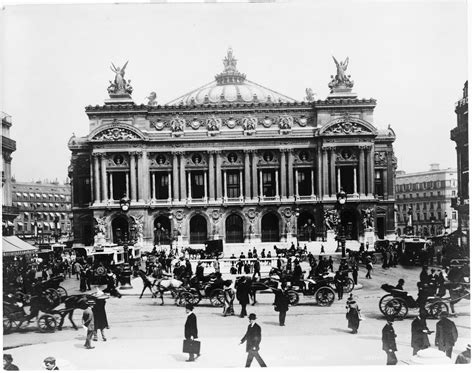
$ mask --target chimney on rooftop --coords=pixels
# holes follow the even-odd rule
[[[433,163],[431,164],[430,165],[430,171],[438,171],[440,168],[440,164],[438,163]]]

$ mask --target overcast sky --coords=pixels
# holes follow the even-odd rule
[[[106,88],[114,76],[109,67],[111,62],[121,66],[129,59],[125,77],[132,80],[134,102],[142,104],[149,92],[156,90],[159,104],[163,104],[213,80],[215,75],[223,70],[222,60],[229,46],[233,48],[238,70],[246,74],[248,79],[302,101],[307,87],[312,87],[317,99],[325,99],[329,93],[328,83],[336,71],[331,55],[341,60],[349,55],[348,71],[355,83],[354,90],[360,98],[376,98],[374,126],[385,129],[389,123],[396,133],[395,153],[399,161],[399,169],[411,172],[427,170],[430,163],[440,163],[442,168],[456,166],[455,144],[450,139],[450,130],[456,126],[454,106],[468,77],[467,62],[467,13],[465,1],[373,1],[321,1],[269,4],[199,4],[10,6],[3,10],[5,38],[3,44],[4,78],[1,107],[14,119],[10,135],[17,143],[17,151],[13,154],[12,173],[18,181],[45,179],[65,180],[70,157],[67,142],[73,132],[78,136],[88,135],[88,119],[84,111],[86,105],[102,105],[108,96]]]

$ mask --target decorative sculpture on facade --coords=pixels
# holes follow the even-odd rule
[[[178,136],[182,135],[183,131],[184,133],[184,128],[186,124],[186,120],[178,116],[175,116],[170,122],[170,127],[173,134],[173,135]]]
[[[338,88],[349,89],[353,87],[353,81],[350,80],[350,75],[346,75],[345,73],[347,69],[349,58],[347,57],[344,62],[338,62],[333,55],[333,59],[335,63],[337,68],[337,72],[336,76],[331,76],[332,80],[328,85],[332,92],[333,90]]]
[[[157,102],[156,99],[157,97],[156,92],[151,92],[148,97],[145,98],[148,100],[147,106],[157,106]]]
[[[130,84],[130,80],[127,81],[124,76],[125,76],[125,69],[128,63],[128,60],[123,67],[116,67],[112,62],[111,70],[115,73],[115,77],[113,82],[109,80],[110,84],[108,90],[109,95],[113,96],[128,95],[132,93],[133,89]]]
[[[126,129],[122,128],[111,128],[106,130],[105,130],[94,136],[92,140],[101,140],[112,141],[133,140],[139,140],[140,138],[139,136],[132,132]]]
[[[355,134],[365,133],[369,132],[364,129],[361,125],[351,122],[342,122],[336,124],[332,126],[326,131],[324,132],[331,134]]]
[[[103,246],[106,242],[105,236],[106,232],[106,218],[105,216],[103,217],[95,217],[95,229],[94,242],[94,246]]]
[[[222,120],[214,115],[211,116],[211,117],[206,120],[206,124],[208,131],[215,132],[219,132],[222,125]]]
[[[136,232],[137,244],[142,245],[143,245],[143,233],[144,217],[145,216],[141,215],[137,217],[135,216],[133,216],[135,228]]]
[[[306,88],[305,93],[306,91],[306,98],[305,96],[306,101],[311,102],[312,102],[316,99],[314,99],[314,94],[312,89],[310,88]]]
[[[245,131],[255,131],[258,121],[256,117],[251,116],[247,116],[247,117],[242,118],[241,123],[244,130]]]
[[[369,229],[372,228],[373,230],[374,226],[373,209],[368,208],[366,209],[361,209],[362,215],[362,222],[365,229]]]
[[[375,165],[382,166],[386,166],[387,164],[387,159],[386,152],[374,152],[374,159]]]
[[[336,209],[330,210],[329,209],[324,211],[324,223],[327,230],[334,230],[337,228],[338,222],[338,213]]]

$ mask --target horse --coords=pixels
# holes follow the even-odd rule
[[[73,320],[73,314],[75,309],[84,309],[84,306],[88,300],[94,300],[97,298],[93,295],[89,294],[79,294],[61,298],[61,303],[65,303],[64,312],[56,312],[61,316],[60,321],[58,325],[58,330],[62,330],[63,322],[67,315],[74,329],[78,331],[78,329]],[[115,286],[113,276],[108,276],[107,288],[103,290],[104,293],[108,293],[112,296],[120,299],[122,296]]]
[[[138,273],[143,282],[143,289],[140,295],[139,299],[141,299],[145,290],[148,288],[152,294],[152,298],[155,298],[156,296],[156,292],[153,291],[153,282],[147,277],[145,272],[143,270],[139,270]]]
[[[159,292],[161,300],[162,301],[161,305],[165,304],[164,303],[163,294],[166,291],[172,291],[170,292],[176,291],[181,288],[183,282],[179,280],[171,278],[172,279],[167,279],[163,278],[157,279],[152,282],[146,275],[144,271],[139,270],[139,275],[143,282],[143,289],[141,294],[139,298],[141,299],[144,291],[148,288],[152,294],[152,298],[156,298]],[[171,276],[166,274],[165,274],[167,276]]]

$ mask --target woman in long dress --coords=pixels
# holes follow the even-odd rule
[[[346,303],[346,310],[347,308],[346,318],[348,321],[348,328],[352,329],[351,333],[353,334],[357,334],[360,322],[360,311],[356,302],[353,298],[351,294]]]

